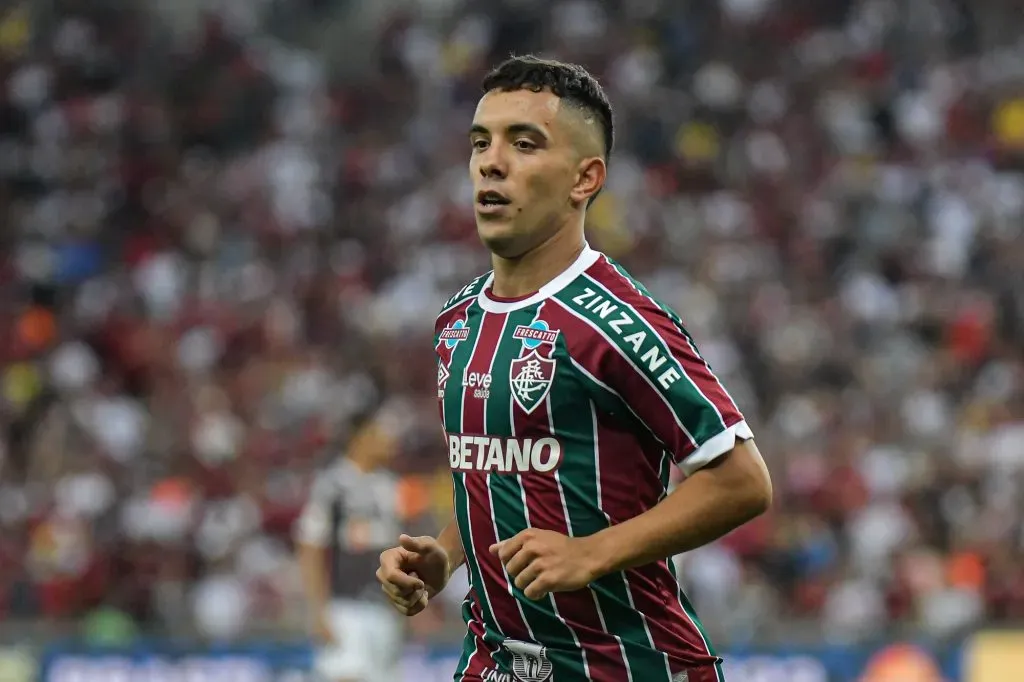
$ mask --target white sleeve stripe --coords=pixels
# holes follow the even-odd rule
[[[678,463],[681,470],[688,476],[730,451],[735,447],[738,441],[753,439],[753,433],[746,421],[741,421],[719,433],[706,441],[694,452]]]

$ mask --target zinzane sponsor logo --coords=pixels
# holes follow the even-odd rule
[[[478,277],[462,288],[454,295],[446,301],[444,308],[447,309],[460,299],[464,299],[478,294],[477,290],[480,285],[487,280],[487,274]]]
[[[454,470],[468,472],[472,471],[501,474],[546,473],[556,470],[562,461],[562,447],[559,441],[551,436],[538,439],[522,438],[502,438],[490,436],[455,434],[448,434],[450,467]]]
[[[651,335],[637,319],[619,305],[591,288],[585,288],[584,292],[571,299],[573,304],[591,313],[589,319],[595,321],[599,319],[611,329],[624,343],[632,348],[633,352],[639,359],[640,366],[656,379],[660,386],[666,390],[682,377],[670,355],[665,352],[657,335],[652,331]]]

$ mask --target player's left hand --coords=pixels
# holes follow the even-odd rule
[[[599,577],[595,552],[588,538],[572,538],[553,531],[534,529],[527,529],[513,537],[493,545],[488,550],[499,557],[516,586],[530,599],[537,600],[553,592],[574,591],[585,587]]]

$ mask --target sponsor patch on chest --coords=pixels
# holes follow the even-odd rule
[[[561,462],[563,448],[558,439],[552,437],[533,438],[506,438],[491,436],[459,434],[448,434],[450,468],[455,471],[503,474],[548,473],[557,469]]]
[[[488,399],[490,396],[490,390],[492,382],[492,375],[488,372],[469,372],[468,370],[463,374],[462,385],[467,392],[477,399]]]
[[[442,329],[439,335],[439,340],[447,349],[454,349],[458,343],[465,340],[469,337],[470,330],[464,320],[456,320],[453,324]]]

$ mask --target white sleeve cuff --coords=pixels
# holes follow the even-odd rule
[[[734,448],[738,441],[753,439],[753,432],[745,421],[740,421],[714,436],[706,441],[695,451],[678,463],[681,470],[688,476],[730,451]]]

